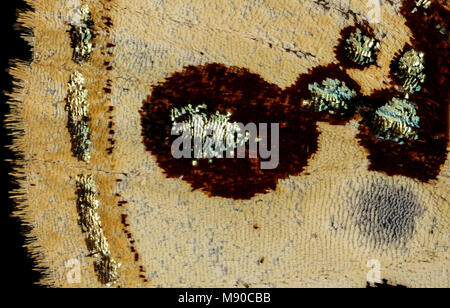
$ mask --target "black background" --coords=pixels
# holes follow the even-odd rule
[[[32,270],[33,266],[32,259],[28,255],[23,245],[25,244],[25,239],[23,235],[29,231],[29,227],[19,223],[19,219],[10,217],[15,204],[9,199],[9,192],[18,186],[12,182],[13,178],[7,174],[12,171],[12,164],[4,160],[13,159],[14,155],[6,146],[12,143],[12,139],[8,135],[8,131],[5,127],[4,120],[9,108],[6,102],[8,98],[6,94],[12,90],[12,81],[8,71],[13,59],[18,59],[26,61],[30,61],[31,57],[31,47],[19,36],[22,31],[16,21],[18,10],[31,9],[23,1],[15,0],[13,1],[2,1],[1,8],[1,38],[0,45],[2,55],[1,84],[0,104],[1,130],[0,163],[2,164],[1,205],[2,216],[7,221],[3,223],[3,243],[1,253],[7,259],[3,261],[2,279],[7,282],[9,288],[21,288],[36,287],[35,283],[39,280],[40,276],[38,272]]]

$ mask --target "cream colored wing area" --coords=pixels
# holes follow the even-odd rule
[[[292,85],[298,76],[316,66],[336,62],[334,51],[342,29],[366,18],[370,10],[365,1],[327,1],[325,6],[319,1],[254,1],[234,0],[230,1],[134,0],[71,1],[29,0],[36,11],[22,14],[19,20],[33,30],[33,36],[27,38],[33,46],[34,61],[29,65],[17,64],[11,71],[18,82],[10,103],[12,107],[8,125],[15,133],[14,150],[23,155],[14,173],[21,187],[15,194],[18,206],[15,214],[31,225],[29,250],[46,275],[40,284],[61,287],[103,287],[95,268],[96,256],[89,247],[77,209],[77,175],[92,175],[98,191],[98,214],[111,258],[119,264],[117,285],[124,287],[297,287],[334,286],[365,287],[372,260],[378,261],[381,278],[410,287],[449,287],[449,204],[450,164],[448,160],[437,181],[426,184],[404,177],[389,177],[384,174],[368,171],[367,152],[357,143],[358,122],[353,121],[343,127],[320,123],[319,149],[302,175],[280,180],[276,190],[246,201],[209,197],[201,191],[194,191],[181,179],[167,179],[151,154],[145,150],[142,140],[139,110],[154,85],[186,66],[216,62],[246,68],[283,88]],[[371,24],[382,45],[379,57],[380,67],[348,72],[362,87],[364,93],[387,87],[390,60],[409,40],[410,32],[398,11],[400,1],[385,1],[381,8],[382,23]],[[72,155],[65,103],[70,75],[77,70],[84,76],[89,95],[92,150],[90,162],[80,162]],[[73,62],[68,20],[68,2],[89,4],[97,33],[91,59],[82,65]],[[114,141],[112,155],[106,151]],[[109,20],[113,26],[104,27]]]
[[[305,175],[280,181],[276,191],[265,195],[260,195],[249,201],[238,202],[219,198],[210,198],[200,192],[191,192],[189,186],[180,180],[166,179],[158,169],[149,165],[149,170],[130,178],[123,195],[133,200],[130,215],[135,223],[132,227],[153,282],[157,286],[205,287],[210,286],[228,287],[249,285],[253,287],[331,287],[336,286],[365,287],[370,268],[366,266],[370,260],[377,260],[381,267],[381,275],[391,283],[415,287],[448,286],[448,252],[447,248],[449,229],[448,178],[441,177],[438,184],[422,184],[404,177],[391,177],[366,171],[367,165],[364,155],[353,137],[354,127],[334,127],[322,124],[321,151],[312,160]]]

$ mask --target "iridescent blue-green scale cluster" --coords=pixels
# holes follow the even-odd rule
[[[90,59],[91,55],[93,51],[93,44],[94,34],[93,23],[90,11],[88,5],[83,5],[80,10],[80,14],[77,21],[73,24],[71,26],[70,34],[72,42],[73,52],[73,59],[78,65]]]
[[[372,37],[363,34],[361,30],[357,28],[354,32],[350,33],[349,37],[345,41],[344,49],[346,57],[355,63],[364,66],[370,65],[376,62],[378,53],[380,49],[381,45],[379,41]]]
[[[394,97],[390,102],[376,110],[374,120],[374,129],[373,131],[377,138],[389,140],[402,143],[406,140],[416,140],[419,138],[418,133],[420,119],[417,113],[415,106],[408,100]]]
[[[212,114],[208,113],[206,104],[199,105],[194,107],[190,104],[184,107],[171,109],[172,131],[176,132],[200,141],[201,147],[197,149],[198,153],[193,153],[193,157],[198,158],[210,158],[209,161],[212,162],[212,158],[221,158],[224,151],[233,150],[249,141],[249,136],[242,134],[240,126],[236,123],[231,121],[231,113],[222,114],[218,111]],[[197,166],[197,161],[193,160],[192,165]],[[237,135],[237,141],[235,138]]]
[[[403,53],[396,64],[396,68],[394,71],[394,75],[397,80],[403,88],[405,90],[411,93],[421,91],[423,83],[425,82],[426,75],[425,72],[425,62],[424,53],[411,49]]]
[[[345,114],[350,110],[352,102],[357,97],[357,92],[347,86],[345,82],[335,79],[327,78],[321,83],[315,82],[307,86],[311,94],[309,98],[302,101],[302,106],[303,106],[315,112],[319,112],[326,111],[331,114]]]

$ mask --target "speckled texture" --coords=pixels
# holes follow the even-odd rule
[[[382,277],[391,283],[414,287],[449,287],[449,202],[450,166],[448,160],[437,179],[425,184],[409,178],[368,171],[367,152],[357,143],[358,125],[355,120],[344,126],[319,123],[319,148],[302,174],[280,180],[275,191],[242,201],[208,196],[179,179],[167,179],[142,143],[139,110],[151,87],[185,66],[217,62],[230,66],[244,67],[282,88],[291,86],[299,75],[318,65],[335,62],[334,48],[342,29],[364,19],[370,9],[364,1],[247,1],[121,0],[89,1],[94,21],[108,15],[112,22],[109,35],[104,26],[97,26],[96,45],[90,60],[80,68],[90,94],[93,147],[89,166],[72,156],[64,102],[70,75],[78,66],[73,62],[64,1],[30,0],[36,11],[22,14],[19,20],[34,29],[32,38],[34,60],[31,65],[17,64],[11,73],[21,81],[12,96],[15,100],[8,126],[18,132],[13,149],[24,155],[15,173],[19,176],[18,207],[16,214],[32,225],[35,241],[29,245],[39,264],[49,268],[41,283],[45,285],[72,287],[101,287],[79,226],[75,192],[77,175],[82,173],[95,175],[101,205],[98,210],[113,258],[121,264],[119,285],[123,287],[231,287],[366,286],[367,260],[380,260]],[[400,1],[385,1],[382,7],[382,23],[372,25],[381,42],[377,65],[363,70],[351,70],[347,73],[360,84],[363,95],[389,86],[390,61],[409,41],[410,32],[398,10]],[[66,262],[74,258],[81,263],[81,284],[70,284],[67,278]],[[110,156],[105,150],[110,146],[109,108],[113,105],[115,149]],[[105,99],[104,86],[112,80],[110,100]],[[397,204],[398,210],[388,210],[387,202]]]

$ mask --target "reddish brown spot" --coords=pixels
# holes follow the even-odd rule
[[[315,113],[301,107],[300,101],[309,95],[308,85],[313,82],[320,82],[328,77],[342,80],[352,89],[359,92],[361,87],[347,75],[345,70],[355,66],[339,56],[339,46],[336,53],[341,65],[331,64],[314,68],[307,74],[300,75],[294,85],[283,91],[278,86],[266,82],[259,76],[243,68],[231,67],[215,63],[202,66],[189,66],[152,88],[152,95],[147,97],[140,112],[144,146],[153,154],[168,178],[180,178],[189,183],[193,190],[204,190],[208,195],[239,199],[249,199],[259,194],[274,190],[279,180],[302,173],[311,155],[317,151],[318,132],[316,122],[319,120],[342,126],[358,113],[364,117],[360,126],[359,141],[369,152],[370,170],[383,171],[390,175],[403,175],[425,181],[436,178],[447,157],[448,133],[448,115],[450,78],[448,33],[441,33],[438,29],[448,29],[449,9],[434,1],[426,14],[422,12],[410,13],[416,1],[405,0],[401,11],[413,33],[412,46],[425,53],[427,79],[423,91],[411,95],[411,99],[417,106],[421,123],[420,140],[401,145],[394,142],[376,139],[370,130],[370,118],[376,108],[385,103],[395,95],[400,95],[394,87],[386,91],[378,91],[367,97],[360,96],[354,106],[344,115],[331,115],[327,112]],[[216,159],[211,163],[201,159],[194,168],[190,159],[173,159],[171,152],[171,143],[177,137],[171,136],[170,109],[178,108],[190,104],[194,106],[206,104],[209,112],[232,113],[231,121],[242,123],[280,123],[279,153],[279,166],[273,170],[260,170],[260,159]],[[372,30],[365,25],[357,25],[365,34],[373,35]],[[270,136],[258,136],[262,143],[270,144]],[[355,27],[342,30],[343,35]]]
[[[317,149],[317,138],[319,134],[316,128],[315,119],[286,103],[279,86],[265,82],[259,75],[250,73],[247,69],[225,66],[221,64],[209,64],[204,66],[189,66],[179,73],[175,73],[163,83],[154,87],[150,98],[145,101],[141,111],[144,142],[145,146],[157,159],[158,164],[165,172],[168,178],[178,178],[183,175],[183,180],[191,184],[193,189],[200,189],[212,196],[218,196],[236,199],[249,199],[259,193],[265,193],[276,188],[278,181],[291,175],[299,175],[307,164],[308,159]],[[173,159],[171,152],[171,141],[175,139],[171,134],[170,110],[174,107],[180,107],[190,104],[194,106],[205,103],[210,112],[232,113],[231,121],[245,124],[252,123],[280,123],[279,164],[277,168],[272,170],[261,170],[260,165],[261,159],[217,159],[210,163],[206,160],[200,160],[197,167],[193,167],[190,159]],[[271,145],[270,136],[260,136],[261,143]],[[250,157],[247,149],[246,157]]]
[[[419,141],[409,141],[402,145],[391,141],[376,139],[370,130],[371,122],[370,112],[385,103],[394,96],[405,95],[397,92],[392,86],[391,90],[377,91],[365,100],[364,110],[368,112],[364,117],[363,125],[360,126],[359,143],[369,151],[370,170],[377,171],[382,171],[390,175],[402,175],[417,179],[424,182],[437,178],[447,157],[447,148],[449,139],[448,132],[448,111],[450,98],[448,90],[450,86],[450,68],[448,60],[450,55],[450,47],[448,39],[448,32],[442,35],[436,27],[445,25],[448,29],[448,20],[450,20],[450,14],[449,10],[436,2],[432,3],[426,14],[420,10],[415,13],[410,13],[415,5],[415,1],[409,0],[403,2],[401,12],[406,20],[406,24],[411,30],[413,36],[411,40],[412,46],[406,45],[405,48],[412,48],[424,52],[425,56],[426,78],[422,91],[410,95],[410,100],[417,106],[421,129],[419,133]],[[398,58],[397,54],[393,62]]]
[[[108,27],[112,27],[113,26],[112,19],[109,17],[103,17],[105,20],[104,25]]]
[[[341,69],[339,65],[334,64],[330,64],[325,66],[319,66],[311,70],[306,74],[300,75],[294,85],[286,89],[284,93],[288,100],[290,108],[297,109],[310,118],[314,119],[316,121],[326,121],[334,125],[342,125],[346,123],[355,116],[356,103],[359,100],[361,88],[358,83],[353,80],[345,71]],[[343,115],[335,114],[331,114],[327,111],[318,112],[314,112],[304,108],[301,105],[301,101],[305,99],[309,99],[311,94],[308,88],[309,85],[316,82],[320,84],[327,78],[336,79],[346,83],[345,84],[350,88],[358,93],[358,98],[354,99],[352,103],[355,103],[355,105],[350,105],[348,111]]]

